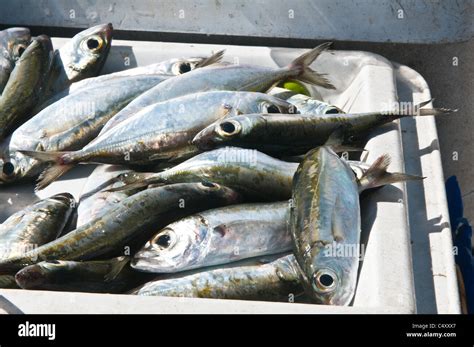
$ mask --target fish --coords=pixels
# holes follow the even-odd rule
[[[299,113],[304,114],[313,114],[318,115],[329,114],[333,114],[346,113],[336,106],[330,104],[312,97],[306,96],[308,95],[299,94],[287,89],[275,87],[268,93],[271,95],[289,102],[295,106]]]
[[[80,196],[77,211],[77,221],[76,226],[78,227],[83,225],[94,219],[104,211],[117,203],[139,191],[139,189],[134,189],[115,192],[107,191],[107,188],[122,187],[124,183],[116,179],[117,175],[129,175],[135,172],[122,166],[104,165],[98,165],[88,177]]]
[[[240,192],[247,200],[260,201],[280,201],[290,199],[292,190],[293,177],[298,167],[299,163],[285,161],[274,158],[256,150],[234,147],[224,147],[199,154],[171,168],[156,173],[148,172],[138,172],[131,174],[121,174],[115,178],[124,184],[106,190],[116,192],[137,189],[142,189],[150,185],[162,185],[187,182],[198,182],[205,179],[230,187]],[[422,180],[424,177],[396,172],[387,172],[391,157],[387,154],[383,154],[368,168],[366,163],[357,161],[347,161],[357,177],[357,181],[361,191],[397,182]],[[374,171],[378,172],[376,181],[367,178],[374,175]],[[378,164],[382,162],[382,167]]]
[[[113,33],[113,27],[111,23],[106,24],[102,24],[89,28],[78,33],[59,49],[55,51],[50,75],[47,82],[46,91],[43,100],[45,100],[56,93],[63,90],[73,83],[81,80],[98,75],[104,64],[110,50]]]
[[[169,169],[155,173],[137,173],[133,175],[117,175],[117,179],[125,184],[121,187],[108,189],[112,191],[119,191],[129,189],[143,188],[149,185],[170,184],[182,182],[198,182],[205,179],[230,187],[238,191],[248,199],[256,201],[280,201],[290,199],[293,175],[299,164],[282,161],[255,150],[232,147],[224,147],[197,155]]]
[[[20,288],[32,290],[70,291],[77,292],[110,293],[123,293],[149,281],[156,277],[152,275],[135,271],[129,266],[130,257],[125,256],[121,256],[106,260],[84,261],[80,262],[76,261],[56,260],[45,261],[25,267],[16,273],[13,279]]]
[[[253,259],[235,263],[230,266],[207,268],[189,272],[160,276],[157,280],[151,281],[129,292],[131,295],[148,296],[182,297],[203,298],[269,301],[294,302],[303,292],[301,281],[301,274],[297,262],[291,253],[271,259]]]
[[[13,214],[5,221],[0,226],[0,259],[18,256],[57,238],[68,222],[75,208],[75,201],[71,194],[67,193],[62,193],[38,201]]]
[[[390,163],[390,157],[385,154],[377,158],[370,166],[360,162],[349,162],[339,157],[330,146],[322,146],[308,152],[298,167],[293,179],[292,196],[290,211],[289,227],[293,241],[293,251],[303,274],[303,283],[306,293],[315,303],[330,305],[349,305],[354,295],[356,289],[360,252],[361,219],[360,215],[359,194],[366,190],[396,182],[423,179],[423,177],[398,173],[388,173],[387,169]],[[354,172],[354,168],[360,170],[358,174]]]
[[[32,40],[31,44],[26,48],[21,56],[16,63],[0,98],[0,140],[4,139],[16,128],[28,119],[30,115],[29,113],[41,96],[42,91],[45,79],[50,69],[52,58],[52,45],[49,37],[42,35]]]
[[[280,81],[290,78],[296,79],[330,89],[336,89],[325,76],[311,69],[309,65],[328,49],[331,43],[324,43],[301,55],[284,68],[273,68],[250,65],[216,64],[192,71],[168,80],[144,93],[130,104],[114,117],[113,123],[121,122],[131,117],[139,110],[154,103],[194,93],[216,90],[260,92],[266,92]]]
[[[116,77],[139,76],[139,75],[146,76],[151,75],[154,79],[158,74],[162,79],[163,81],[171,77],[179,75],[195,69],[217,63],[222,59],[223,51],[220,51],[208,57],[175,58],[157,63],[116,72],[100,76],[87,78],[71,84],[68,88],[56,93],[42,104],[35,108],[34,113],[35,114],[55,102],[66,96],[74,93],[84,88],[88,88],[93,87],[98,84],[102,84],[106,81],[112,81],[116,79]],[[103,129],[104,131],[108,129],[108,127]],[[111,122],[109,126],[113,125]]]
[[[37,176],[47,165],[18,151],[20,150],[53,151],[79,150],[95,138],[104,124],[109,119],[134,98],[142,92],[160,82],[159,75],[155,78],[150,76],[132,76],[118,78],[112,82],[107,81],[92,88],[79,91],[73,95],[68,96],[53,104],[36,115],[13,132],[11,136],[0,143],[0,184],[10,184],[18,181],[30,179]]]
[[[29,28],[15,27],[14,28],[10,28],[0,31],[0,95],[2,94],[3,90],[16,63],[22,54],[31,42],[31,36]]]
[[[155,234],[134,256],[131,263],[132,267],[141,271],[155,273],[174,273],[199,268],[225,264],[248,258],[286,252],[292,250],[292,240],[287,226],[289,214],[289,201],[273,203],[260,203],[233,205],[205,211],[182,219],[167,226]]]
[[[19,288],[17,284],[16,285],[15,277],[12,275],[0,275],[0,289],[17,289]]]
[[[199,183],[178,184],[148,189],[137,193],[121,201],[90,222],[44,245],[19,255],[6,258],[0,260],[0,274],[11,274],[26,266],[49,260],[74,260],[79,261],[96,259],[100,257],[108,258],[120,255],[132,254],[134,250],[145,243],[155,231],[160,229],[178,219],[203,210],[229,204],[238,203],[241,199],[238,193],[228,188],[211,182],[206,181]]]
[[[403,113],[383,112],[358,113],[354,114],[327,114],[323,115],[293,114],[277,114],[273,115],[259,114],[249,114],[230,117],[215,122],[199,132],[194,138],[192,143],[202,150],[207,150],[221,146],[234,146],[257,149],[268,154],[289,155],[295,155],[304,154],[311,149],[324,144],[335,131],[343,132],[343,143],[355,143],[364,139],[372,129],[401,118],[408,117],[433,115],[437,116],[456,112],[456,110],[442,108],[424,109],[417,107],[416,111]]]
[[[348,305],[352,299],[355,292],[359,262],[359,252],[361,225],[359,198],[359,192],[356,178],[348,164],[343,160],[329,147],[323,146],[309,152],[301,163],[295,174],[293,184],[292,205],[290,211],[290,229],[294,244],[294,255],[304,275],[303,283],[306,292],[316,303],[330,305]],[[347,250],[343,253],[338,253],[339,249]]]
[[[37,189],[43,189],[53,181],[79,163],[97,163],[127,165],[149,165],[154,162],[167,161],[181,161],[199,152],[190,142],[200,130],[218,119],[242,113],[248,113],[257,110],[268,112],[283,112],[288,109],[289,103],[262,93],[244,92],[216,91],[192,94],[151,105],[92,141],[81,150],[69,152],[45,152],[25,150],[19,151],[40,161],[53,163],[40,176],[37,185]]]

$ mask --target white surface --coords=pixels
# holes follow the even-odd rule
[[[173,298],[139,298],[128,296],[33,292],[9,290],[1,290],[2,294],[25,312],[31,313],[64,312],[132,312],[164,313],[169,312],[254,312],[296,313],[389,312],[414,313],[417,308],[416,301],[425,302],[428,309],[422,311],[459,312],[459,305],[452,269],[453,259],[445,250],[451,246],[447,237],[448,230],[431,240],[433,254],[427,244],[420,244],[421,249],[413,250],[413,255],[420,258],[413,263],[425,263],[427,258],[433,258],[434,267],[450,280],[436,279],[436,301],[424,300],[423,290],[415,292],[410,240],[411,233],[408,224],[408,214],[412,225],[427,221],[417,212],[425,209],[430,211],[429,218],[441,213],[446,217],[446,204],[444,194],[440,194],[440,183],[443,179],[440,162],[424,157],[421,162],[423,175],[431,178],[422,182],[411,182],[411,187],[439,193],[425,200],[407,198],[405,184],[399,184],[385,187],[372,193],[362,201],[363,237],[369,235],[366,250],[366,257],[361,268],[360,277],[353,307],[345,308],[312,305]],[[394,70],[390,62],[378,55],[362,52],[340,52],[332,54],[323,54],[313,66],[318,72],[326,73],[337,88],[337,91],[317,90],[325,99],[348,112],[364,112],[385,110],[397,100],[397,87]],[[111,72],[125,68],[124,63],[129,59],[131,67],[144,65],[173,57],[206,55],[224,47],[215,45],[197,45],[151,42],[133,42],[116,40],[103,72]],[[226,61],[236,61],[271,66],[286,65],[304,50],[257,47],[226,46]],[[404,171],[403,153],[398,121],[373,131],[377,136],[372,138],[366,146],[370,163],[381,154],[389,153],[393,159],[389,171]],[[87,174],[92,171],[93,166],[82,166],[38,194],[42,197],[66,190],[78,197]],[[5,202],[9,197],[14,200],[11,209],[18,208],[36,198],[32,193],[32,185],[2,188],[0,196]],[[415,132],[403,134],[404,152],[415,157],[419,156]],[[423,122],[423,143],[437,140],[433,121],[426,117],[417,121]],[[54,38],[53,43],[57,47],[66,40]],[[425,280],[433,282],[433,275],[424,274]],[[68,300],[72,300],[78,304],[70,305]]]

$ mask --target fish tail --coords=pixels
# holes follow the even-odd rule
[[[427,116],[436,116],[445,115],[457,112],[459,109],[441,108],[422,108],[433,101],[435,99],[429,99],[416,105],[412,108],[410,108],[406,111],[400,110],[400,112],[397,111],[398,114],[395,115],[395,119],[406,117]]]
[[[51,165],[42,172],[39,177],[35,189],[37,191],[43,189],[72,168],[75,164],[73,156],[73,152],[45,152],[39,151],[19,150],[19,152],[35,159],[41,162],[46,163],[51,163]]]
[[[361,192],[365,190],[382,186],[394,183],[415,180],[421,180],[425,178],[425,177],[396,172],[388,172],[387,170],[391,160],[390,156],[388,154],[384,154],[375,160],[375,161],[359,180],[359,191]]]
[[[196,68],[200,68],[214,64],[219,62],[222,60],[225,50],[219,50],[219,51],[204,59],[197,64],[196,63]]]
[[[321,53],[327,50],[332,43],[333,42],[326,42],[303,54],[290,63],[288,67],[290,70],[294,71],[298,74],[295,78],[303,82],[321,86],[327,89],[335,89],[334,85],[326,78],[326,74],[322,74],[315,71],[308,66],[319,57]]]

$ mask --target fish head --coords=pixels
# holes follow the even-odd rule
[[[171,60],[169,65],[167,65],[167,70],[163,73],[167,74],[174,75],[180,75],[191,71],[195,69],[205,58],[200,58],[194,57],[196,58],[190,57],[192,58],[180,58]]]
[[[357,267],[352,266],[349,261],[345,262],[331,257],[320,257],[317,262],[314,262],[313,272],[311,278],[308,279],[311,287],[311,293],[316,302],[321,304],[345,306],[349,304],[354,294],[357,275]]]
[[[76,35],[63,47],[59,51],[62,63],[70,81],[74,81],[79,78],[89,77],[95,75],[99,72],[103,65],[110,49],[112,39],[113,29],[112,24],[101,24],[85,30]]]
[[[45,261],[25,267],[16,273],[15,278],[16,282],[21,288],[26,289],[30,289],[41,288],[45,284],[50,283],[52,277],[56,274],[57,270],[63,269],[67,267],[67,262],[59,260],[51,260],[49,261]]]
[[[254,117],[247,115],[242,115],[226,118],[215,122],[202,130],[193,138],[192,143],[202,150],[207,150],[218,147],[225,146],[238,146],[239,140],[244,138],[249,133],[256,123],[262,120],[258,117]]]
[[[205,195],[210,199],[212,199],[213,203],[219,206],[238,203],[242,201],[242,197],[241,194],[234,190],[225,186],[217,184],[218,183],[207,181],[203,181],[196,184],[198,189]]]
[[[171,224],[161,230],[150,239],[141,250],[137,252],[131,262],[132,267],[142,271],[159,272],[168,273],[192,268],[199,260],[205,249],[206,239],[208,238],[207,231],[207,221],[202,217],[198,215],[194,215]]]
[[[31,42],[31,35],[29,29],[18,27],[10,28],[4,31],[2,36],[2,41],[8,52],[9,56],[12,61],[17,61],[21,56]]]
[[[8,156],[0,157],[0,185],[16,182],[28,176],[33,167],[34,159],[28,158],[22,154],[18,152],[11,152]]]
[[[280,113],[282,114],[297,113],[296,108],[293,104],[279,98],[267,94],[254,92],[233,92],[231,99],[226,101],[227,107],[232,112],[229,112],[229,116],[247,114],[262,113],[266,114],[271,113]]]

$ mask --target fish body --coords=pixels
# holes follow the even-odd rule
[[[261,262],[255,259],[237,263],[225,267],[202,269],[198,271],[188,272],[163,276],[156,280],[145,284],[130,292],[135,295],[148,296],[188,297],[201,298],[248,300],[271,301],[280,301],[287,302],[301,294],[303,290],[301,285],[300,272],[296,261],[293,255],[285,255],[269,261]]]
[[[32,204],[10,216],[7,220],[0,224],[0,250],[0,260],[19,255],[56,239],[64,228],[68,221],[75,206],[74,198],[69,193],[63,193],[55,195]]]
[[[101,216],[51,242],[20,255],[0,260],[0,274],[10,274],[26,266],[46,260],[88,260],[99,257],[109,257],[119,255],[142,244],[151,237],[153,233],[174,221],[187,215],[210,208],[238,202],[240,198],[238,194],[231,189],[208,182],[194,184],[179,184],[149,189],[130,196],[104,212]]]
[[[43,172],[37,186],[40,190],[78,163],[130,164],[147,165],[159,162],[172,162],[181,161],[190,157],[198,152],[197,148],[189,142],[200,130],[218,119],[236,114],[252,112],[254,110],[268,111],[274,108],[278,111],[287,109],[289,103],[262,93],[215,91],[189,95],[148,106],[134,116],[119,124],[95,139],[78,151],[62,153],[31,151],[20,151],[23,153],[45,162],[51,162],[55,164]]]
[[[266,92],[279,81],[289,78],[295,78],[328,88],[334,89],[333,85],[322,75],[310,69],[309,65],[323,52],[329,47],[330,43],[325,43],[304,54],[296,59],[286,67],[280,68],[274,68],[246,65],[217,64],[200,69],[195,70],[168,80],[145,93],[131,103],[115,117],[114,122],[120,122],[130,117],[142,108],[154,103],[194,93],[215,90],[240,91]]]
[[[14,279],[19,287],[24,289],[33,290],[70,291],[79,292],[110,293],[122,293],[148,281],[154,278],[153,276],[135,271],[129,267],[129,258],[125,256],[121,256],[112,259],[80,262],[61,260],[56,260],[46,261],[23,268],[15,275]]]
[[[149,76],[119,77],[112,82],[106,82],[95,87],[82,90],[64,98],[43,110],[21,126],[7,139],[0,144],[0,150],[2,158],[2,171],[0,171],[0,182],[5,184],[36,176],[41,172],[45,165],[39,161],[23,154],[18,150],[54,151],[78,150],[95,138],[104,124],[135,97],[160,81],[159,77],[154,78]]]
[[[132,267],[141,271],[160,273],[171,273],[217,265],[225,264],[252,257],[262,256],[290,251],[292,247],[291,239],[287,226],[289,214],[289,202],[244,204],[229,206],[206,211],[182,219],[167,226],[151,238],[140,251],[135,254],[132,261]]]
[[[101,85],[107,81],[114,81],[117,77],[138,76],[151,76],[155,79],[159,76],[163,81],[169,78],[192,70],[201,67],[216,63],[222,58],[222,51],[207,57],[176,58],[157,63],[116,72],[100,76],[87,78],[73,83],[68,87],[59,92],[56,93],[36,108],[34,112],[35,114],[55,102],[66,96],[74,93],[82,89],[93,87],[97,85]],[[123,79],[125,84],[127,79]]]
[[[234,147],[224,147],[197,155],[169,169],[153,174],[138,174],[122,178],[126,184],[124,188],[157,184],[169,184],[181,182],[198,182],[204,179],[208,179],[232,188],[240,192],[250,199],[258,201],[282,201],[290,198],[293,175],[299,164],[282,161],[269,156],[256,150],[245,149]]]
[[[320,147],[308,153],[295,174],[293,185],[292,206],[290,214],[290,229],[294,244],[294,254],[304,274],[304,283],[307,294],[311,296],[316,303],[335,305],[348,305],[352,299],[355,292],[359,262],[359,253],[361,222],[358,185],[350,166],[328,147]]]
[[[16,27],[14,28],[10,28],[0,31],[0,95],[2,94],[3,90],[16,63],[30,43],[31,39],[30,31],[26,28]]]
[[[193,144],[203,150],[207,150],[220,146],[236,146],[257,149],[267,153],[294,155],[303,154],[315,147],[324,145],[337,130],[343,133],[343,143],[362,140],[367,136],[370,130],[403,117],[431,115],[436,115],[453,112],[450,109],[420,109],[413,113],[374,112],[351,114],[326,114],[322,115],[304,114],[277,114],[273,115],[259,114],[250,114],[231,117],[218,121],[199,132],[193,140]]]
[[[29,118],[30,112],[36,104],[42,94],[43,90],[44,81],[50,69],[52,58],[52,45],[50,40],[46,35],[41,35],[34,39],[31,43],[24,51],[21,56],[17,61],[0,98],[0,140],[4,139],[15,129]]]

